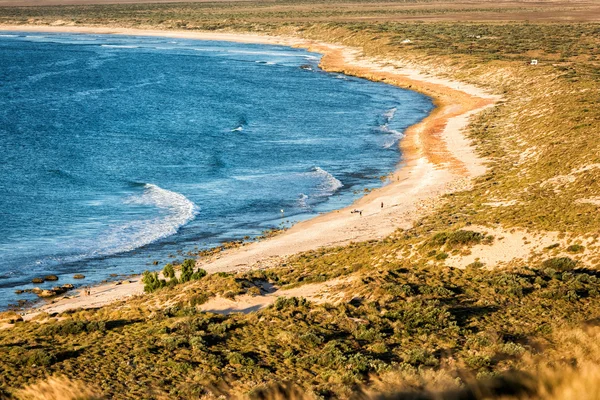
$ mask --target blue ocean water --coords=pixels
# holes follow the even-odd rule
[[[319,54],[285,47],[149,37],[66,34],[37,34],[13,32],[0,35],[0,300],[0,308],[18,299],[34,299],[33,294],[14,295],[15,289],[33,288],[32,277],[59,274],[61,283],[83,284],[72,280],[73,273],[85,274],[84,285],[106,279],[112,274],[137,273],[174,260],[183,260],[187,252],[214,246],[224,241],[259,235],[265,229],[291,223],[350,204],[366,188],[381,186],[380,177],[394,170],[401,159],[397,144],[404,129],[425,117],[433,107],[429,98],[414,92],[319,70]]]

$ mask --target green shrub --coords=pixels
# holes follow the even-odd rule
[[[446,245],[452,248],[462,246],[480,243],[484,237],[481,233],[472,231],[462,230],[457,230],[449,235],[447,240]]]
[[[201,268],[192,274],[192,280],[199,280],[208,274],[207,273],[203,268],[202,270]]]
[[[142,281],[144,284],[144,292],[151,293],[167,285],[167,282],[163,279],[158,279],[158,273],[154,272],[144,271]]]
[[[104,332],[106,329],[106,325],[104,321],[88,321],[90,322],[67,320],[53,324],[44,326],[42,332],[45,335],[58,335],[62,336],[79,334],[85,332]]]
[[[440,232],[435,234],[429,242],[430,245],[439,247],[444,245],[448,239],[448,233],[446,232]]]
[[[467,269],[480,269],[484,267],[485,265],[485,264],[479,261],[474,261],[466,266]]]
[[[430,352],[424,349],[413,349],[406,355],[405,362],[411,365],[418,366],[429,366],[431,367],[436,366],[440,363],[435,356]]]
[[[190,281],[194,272],[195,260],[191,259],[187,259],[183,262],[181,270],[180,282],[184,283]]]
[[[542,267],[546,269],[548,268],[552,269],[556,271],[569,271],[574,269],[578,262],[568,257],[557,257],[555,258],[551,258],[546,260],[542,263]]]
[[[291,297],[290,298],[284,297],[278,297],[274,305],[276,310],[281,310],[287,308],[308,307],[310,304],[305,298]]]
[[[166,264],[163,270],[163,275],[168,278],[174,278],[175,276],[175,271],[172,264],[171,263],[167,263],[169,264]]]
[[[434,235],[429,241],[429,245],[439,247],[445,245],[449,248],[453,248],[480,243],[484,239],[484,235],[478,232],[471,231],[465,230],[458,230],[453,232],[439,232]]]
[[[202,336],[192,336],[189,341],[189,345],[193,348],[196,349],[201,349],[205,348],[205,342]]]
[[[26,356],[25,363],[30,366],[48,366],[54,363],[56,359],[53,355],[41,349],[35,349],[28,352]]]
[[[566,250],[571,253],[577,253],[584,252],[582,251],[586,248],[584,246],[577,244],[572,245],[568,246]]]
[[[204,293],[200,293],[190,296],[189,303],[189,305],[192,307],[203,304],[207,301],[208,301],[208,296]]]
[[[491,361],[491,360],[490,356],[483,354],[485,355],[474,354],[476,355],[471,355],[465,358],[465,363],[470,369],[477,370],[488,367],[490,365]]]
[[[195,259],[186,259],[182,265],[181,275],[179,281],[183,283],[193,280],[198,280],[202,278],[207,275],[206,271],[202,269],[198,269],[198,271],[194,272],[195,263]]]
[[[179,282],[177,278],[175,277],[173,277],[167,282],[167,286],[172,287],[176,286]]]

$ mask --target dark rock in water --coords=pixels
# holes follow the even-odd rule
[[[56,295],[57,293],[56,294],[53,290],[49,290],[45,289],[47,290],[42,290],[41,292],[37,293],[38,296],[44,298],[46,298],[51,297]]]
[[[81,274],[75,274],[73,277],[73,279],[85,279],[85,276]]]
[[[32,291],[29,292],[36,294],[38,294],[42,292],[42,289],[38,288],[40,287],[36,287],[30,290]]]
[[[32,283],[44,283],[45,279],[44,281],[44,278],[33,278],[32,281]]]
[[[56,294],[61,294],[66,292],[68,290],[63,287],[60,287],[56,286],[58,287],[53,287],[52,291]]]
[[[301,69],[311,71],[313,70],[312,66],[308,64],[304,64],[300,66]]]
[[[24,290],[15,290],[15,294],[21,294],[25,292]]]
[[[58,276],[54,275],[49,275],[44,278],[47,281],[57,281],[59,280]]]
[[[65,290],[70,290],[74,289],[74,285],[72,284],[65,284],[60,287]]]

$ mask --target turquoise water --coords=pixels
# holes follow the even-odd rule
[[[0,278],[0,308],[17,299],[33,299],[32,295],[14,295],[15,289],[33,288],[30,279],[52,273],[60,276],[60,283],[90,284],[115,275],[153,269],[153,260],[163,263],[185,259],[185,254],[300,220],[350,204],[366,188],[381,186],[380,177],[394,170],[401,159],[397,144],[404,129],[425,117],[433,107],[429,98],[414,92],[319,70],[319,54],[285,47],[145,37],[5,32],[0,37]],[[87,275],[85,282],[71,280],[74,272]]]

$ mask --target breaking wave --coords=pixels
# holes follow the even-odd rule
[[[131,221],[112,227],[100,234],[93,240],[84,239],[71,241],[62,246],[62,255],[56,255],[35,261],[38,265],[50,266],[62,263],[71,263],[89,259],[110,256],[134,250],[175,234],[183,226],[194,219],[200,209],[182,194],[170,191],[153,184],[148,184],[136,182],[129,182],[130,187],[144,187],[144,192],[140,195],[133,195],[124,200],[125,204],[136,206],[146,206],[158,209],[158,216],[148,219],[140,219]]]
[[[313,168],[311,172],[309,173],[320,180],[317,186],[317,193],[314,195],[317,197],[327,197],[332,195],[344,186],[341,181],[340,181],[331,174],[325,170],[317,166]]]
[[[182,194],[170,191],[153,184],[145,184],[143,194],[130,197],[124,201],[128,204],[152,206],[158,208],[161,215],[152,219],[132,221],[112,229],[101,238],[102,248],[96,251],[96,255],[109,255],[129,251],[146,245],[175,234],[183,226],[195,218],[199,211],[197,206]]]
[[[248,122],[245,116],[240,116],[242,117],[239,117],[237,122],[235,128],[231,129],[230,132],[239,132],[243,131]]]
[[[389,125],[393,119],[397,111],[397,107],[394,107],[383,113],[383,123],[378,128],[379,131],[387,135],[389,135],[383,140],[382,147],[385,148],[390,148],[398,143],[398,141],[404,137],[404,134],[401,132],[390,128]]]
[[[388,123],[394,118],[396,111],[397,113],[397,109],[398,108],[394,107],[393,108],[387,111],[383,114],[385,119],[386,119],[386,123]]]

